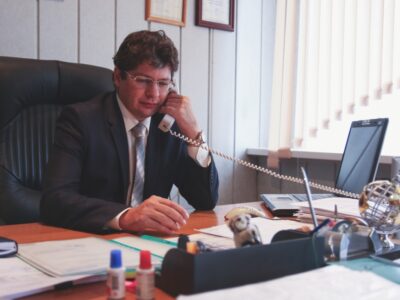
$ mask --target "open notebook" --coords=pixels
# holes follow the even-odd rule
[[[380,154],[388,122],[387,118],[369,120],[353,121],[350,128],[342,158],[335,186],[338,189],[355,193],[360,193],[365,185],[374,180],[378,166]],[[299,201],[307,201],[307,194],[261,194],[260,198],[275,216],[290,216],[298,211],[298,207],[292,204]],[[313,194],[313,200],[332,197],[339,197],[332,194]]]
[[[105,280],[105,275],[109,265],[110,251],[119,248],[122,252],[122,263],[129,273],[133,273],[139,264],[140,257],[139,253],[141,249],[151,250],[152,256],[152,263],[156,268],[160,266],[163,258],[168,250],[177,246],[175,243],[151,236],[126,236],[111,240],[94,237],[89,237],[65,240],[48,241],[32,243],[20,244],[17,256],[0,259],[0,299],[12,299],[66,286],[96,281]]]

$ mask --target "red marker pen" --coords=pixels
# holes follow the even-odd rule
[[[154,299],[155,291],[155,274],[154,269],[151,263],[151,255],[150,251],[144,250],[140,250],[140,264],[137,270],[136,277],[137,284],[136,287],[136,298],[139,300],[150,300]]]

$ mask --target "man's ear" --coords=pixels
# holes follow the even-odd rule
[[[114,85],[117,87],[119,87],[120,83],[122,79],[121,76],[121,70],[119,68],[115,67],[114,69],[113,76]]]

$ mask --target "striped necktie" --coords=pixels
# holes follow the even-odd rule
[[[135,158],[136,165],[135,170],[134,183],[131,202],[132,207],[139,205],[143,200],[144,176],[144,168],[145,150],[144,141],[145,143],[146,127],[142,123],[138,123],[132,130],[135,137],[135,147],[136,153]]]

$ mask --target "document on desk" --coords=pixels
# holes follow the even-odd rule
[[[172,241],[152,236],[145,235],[140,237],[134,236],[128,236],[115,239],[111,240],[114,242],[122,244],[122,245],[131,247],[137,250],[144,250],[142,249],[149,250],[153,256],[157,256],[162,259],[170,249],[177,247],[177,243]]]
[[[288,220],[280,220],[263,218],[259,217],[254,217],[256,218],[251,218],[251,223],[256,225],[259,229],[263,244],[267,244],[270,243],[273,237],[278,231],[290,229],[297,229],[304,226],[311,228],[309,224],[300,223],[296,221]],[[233,239],[233,234],[226,223],[221,225],[215,226],[207,228],[197,229],[199,232],[223,237]]]
[[[194,241],[195,242],[199,241],[205,243],[209,247],[214,250],[223,250],[236,248],[234,242],[232,238],[230,238],[203,233],[195,233],[197,234],[192,234],[188,236],[190,241]],[[176,242],[178,241],[178,237],[173,237],[175,238],[168,238],[167,240]]]
[[[62,276],[86,274],[100,274],[105,273],[109,265],[110,253],[111,249],[120,249],[122,253],[123,264],[128,268],[136,268],[139,264],[139,251],[104,239],[93,237],[82,238],[67,240],[51,241],[23,244],[19,245],[18,256],[28,263],[49,275],[56,276]],[[153,263],[157,264],[160,263],[160,259],[153,256]]]
[[[221,299],[240,300],[244,299],[261,300],[279,300],[284,299],[289,300],[306,299],[310,300],[331,299],[351,300],[356,299],[370,300],[374,299],[397,300],[400,294],[400,286],[373,273],[366,271],[356,271],[340,266],[333,265],[294,275],[286,276],[278,279],[232,288],[197,294],[189,296],[179,296],[177,300],[213,300]]]
[[[88,277],[85,275],[58,277],[58,278],[47,275],[26,263],[17,257],[10,257],[0,259],[0,272],[1,276],[0,281],[0,299],[13,299],[49,290],[53,289],[59,285],[67,282],[73,284],[77,284],[86,279],[91,281],[100,280],[100,278]],[[105,279],[104,275],[101,279]]]
[[[337,207],[337,217],[340,218],[353,217],[360,218],[359,205],[359,200],[357,199],[337,197],[333,197],[331,198],[326,198],[312,201],[314,209],[317,215],[334,218],[335,209],[335,204]],[[301,212],[308,213],[309,211],[309,206],[307,202],[297,202],[292,205],[298,206]]]

